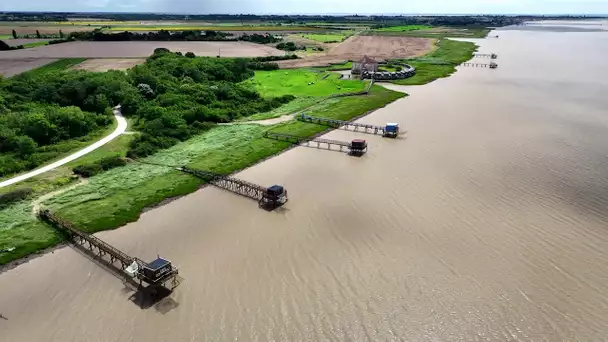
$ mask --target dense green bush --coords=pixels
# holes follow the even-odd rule
[[[279,69],[279,65],[277,63],[251,62],[249,63],[248,64],[248,68],[252,69],[253,70],[263,70],[267,71],[272,70],[277,70]]]
[[[290,54],[292,55],[276,56],[269,56],[257,57],[250,59],[254,62],[270,62],[275,61],[288,60],[299,59],[299,57],[294,54]]]
[[[30,188],[20,188],[13,191],[1,194],[0,195],[0,207],[25,199],[28,195],[32,193],[34,191]]]
[[[110,156],[102,159],[94,163],[78,165],[72,169],[73,173],[81,176],[86,178],[91,177],[104,171],[106,171],[116,167],[123,166],[127,164],[126,159],[120,156]]]

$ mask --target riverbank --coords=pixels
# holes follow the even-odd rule
[[[132,164],[103,173],[91,178],[89,183],[49,199],[41,203],[89,233],[118,228],[130,222],[136,221],[143,212],[195,191],[205,184],[201,180],[171,169],[141,164]],[[330,130],[326,127],[297,121],[290,121],[269,126],[244,125],[218,126],[207,132],[143,159],[148,162],[170,165],[183,165],[228,174],[247,168],[293,147],[289,143],[270,140],[263,137],[265,130],[308,137],[314,136]],[[368,95],[327,99],[326,93],[346,93],[363,89],[367,83],[349,80],[340,80],[332,73],[314,73],[302,70],[259,72],[254,79],[245,83],[261,90],[263,94],[271,95],[277,91],[299,97],[294,102],[286,105],[290,112],[303,111],[310,115],[345,120],[360,118],[407,95],[374,85]],[[51,228],[41,223],[31,214],[32,200],[12,204],[0,211],[0,222],[5,222],[6,229],[0,232],[0,248],[15,248],[12,252],[0,254],[0,265],[50,247],[61,241]],[[448,41],[431,54],[454,60],[468,54],[470,43]],[[282,107],[272,112],[256,114],[253,119],[262,119],[286,114]],[[446,77],[451,73],[432,72],[432,76],[425,76],[425,80],[435,77]],[[425,72],[426,65],[418,71]]]
[[[197,190],[204,184],[201,180],[171,169],[136,163],[108,171],[91,178],[87,184],[61,194],[42,203],[87,232],[94,232],[117,228],[129,222],[135,221],[146,208],[154,207],[170,198],[180,197]],[[263,132],[269,130],[303,136],[311,136],[329,130],[327,127],[296,121],[266,127],[247,125],[219,126],[208,132],[144,159],[149,162],[171,165],[184,165],[226,174],[247,168],[290,148],[290,144],[263,138]],[[60,240],[51,228],[37,221],[31,213],[31,202],[20,202],[0,210],[0,222],[5,222],[7,229],[0,232],[0,247],[15,247],[13,252],[0,254],[0,265],[52,246]],[[374,85],[369,95],[341,98],[329,101],[310,110],[308,114],[347,120],[357,117],[384,106],[406,95]]]

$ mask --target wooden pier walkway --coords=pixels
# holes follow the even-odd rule
[[[466,63],[462,63],[461,66],[472,67],[478,67],[485,68],[496,69],[498,66],[498,64],[492,62],[488,64],[484,63],[468,62],[464,62]]]
[[[385,135],[385,127],[375,125],[358,123],[347,121],[325,118],[316,117],[302,114],[296,116],[297,119],[301,121],[332,127],[338,129],[350,130],[363,133]]]
[[[294,144],[308,147],[321,148],[334,151],[347,152],[353,154],[361,154],[367,152],[367,145],[361,147],[353,146],[353,142],[349,142],[318,138],[306,138],[285,134],[267,132],[263,135],[267,138],[281,141],[285,141]],[[332,149],[332,147],[336,147],[337,149]]]
[[[161,286],[165,286],[165,283],[171,282],[171,290],[180,283],[177,281],[178,269],[174,267],[167,261],[169,266],[164,268],[161,273],[150,274],[145,271],[150,269],[150,264],[143,261],[136,257],[130,256],[91,234],[85,233],[73,226],[70,222],[59,217],[50,211],[45,209],[38,213],[40,219],[50,224],[67,235],[70,241],[103,260],[110,265],[119,269],[122,273],[139,279],[141,287],[143,281],[151,288]],[[134,265],[138,266],[132,269],[133,273],[129,274],[127,270]]]
[[[498,55],[493,53],[488,54],[476,53],[475,52],[474,57],[483,58],[497,59],[498,57]]]
[[[281,206],[287,202],[287,192],[281,193],[273,193],[269,188],[243,180],[228,176],[226,176],[209,171],[196,169],[185,167],[178,168],[178,170],[192,175],[202,179],[210,184],[233,193],[255,200],[256,200],[261,207],[271,210]]]

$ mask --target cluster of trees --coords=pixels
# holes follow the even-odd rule
[[[127,72],[113,71],[94,73],[83,71],[60,71],[44,73],[27,73],[8,79],[0,80],[0,177],[33,168],[58,155],[50,153],[58,143],[85,136],[112,122],[112,108],[119,104],[124,115],[134,117],[138,123],[135,129],[142,132],[131,144],[128,156],[141,158],[206,130],[221,122],[228,122],[240,117],[271,110],[292,100],[292,95],[268,99],[262,97],[254,90],[239,83],[254,75],[252,68],[265,64],[275,68],[276,64],[264,62],[277,57],[255,59],[232,59],[198,58],[192,53],[172,53],[162,48],[156,50],[146,63],[135,67]],[[107,169],[109,162],[104,164],[83,166],[76,171],[84,175]]]
[[[22,49],[25,47],[23,45],[13,46],[11,46],[4,41],[2,40],[0,40],[0,51],[5,51]]]
[[[238,36],[238,40],[252,42],[260,44],[271,44],[280,42],[283,39],[270,34],[244,34],[239,37]]]
[[[180,141],[187,139],[192,135],[210,129],[215,123],[228,122],[240,117],[271,110],[292,100],[294,96],[286,96],[269,99],[264,99],[254,90],[238,84],[254,75],[250,66],[251,60],[243,59],[190,58],[169,52],[164,49],[158,49],[147,62],[130,70],[128,75],[137,86],[141,94],[146,100],[139,107],[135,114],[141,122],[137,128],[142,133],[132,143],[128,156],[134,158],[149,155],[160,149],[169,147]]]
[[[267,63],[270,62],[284,60],[298,59],[299,57],[293,53],[292,55],[278,56],[268,56],[252,58],[248,64],[248,68],[255,70],[267,70],[265,71],[274,70],[278,70],[280,66],[276,63]]]
[[[24,38],[30,38],[43,39],[47,38],[52,39],[57,38],[62,39],[66,38],[62,30],[59,30],[57,34],[43,34],[38,31],[40,30],[36,30],[35,36],[34,34],[25,34],[19,35],[17,31],[14,28],[12,31],[12,35],[13,39]]]
[[[299,59],[298,55],[292,54],[291,55],[275,56],[269,56],[257,57],[250,59],[254,62],[270,62],[275,61],[288,60]]]
[[[306,47],[304,46],[299,46],[292,42],[283,42],[276,45],[276,48],[281,50],[288,51],[306,50]]]
[[[52,145],[62,141],[84,136],[111,122],[111,117],[102,114],[87,113],[75,106],[63,107],[33,103],[16,105],[14,110],[7,111],[0,116],[0,176],[6,175],[33,168],[55,156]]]
[[[136,33],[128,31],[117,33],[105,33],[100,29],[96,29],[92,31],[74,32],[70,34],[69,39],[93,41],[245,41],[263,44],[277,43],[282,39],[270,34],[246,34],[236,37],[233,34],[225,32],[208,30],[206,31],[193,30],[179,31],[170,31],[162,30],[154,32]]]

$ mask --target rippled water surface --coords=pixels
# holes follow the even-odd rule
[[[410,95],[360,120],[371,123],[399,122],[409,132],[398,141],[337,130],[327,135],[334,139],[367,138],[371,152],[359,159],[331,152],[299,147],[241,173],[239,177],[262,184],[284,183],[292,199],[283,210],[267,214],[249,200],[210,187],[144,214],[138,222],[99,236],[131,254],[150,260],[158,253],[177,263],[184,281],[172,296],[145,310],[129,300],[130,293],[122,282],[72,249],[66,247],[0,275],[0,312],[9,319],[0,321],[0,341],[189,341],[304,341],[342,340],[347,341],[407,341],[608,340],[608,32],[499,31],[500,38],[481,40],[480,52],[499,54],[498,70],[463,68],[452,77],[422,87],[406,88]]]

